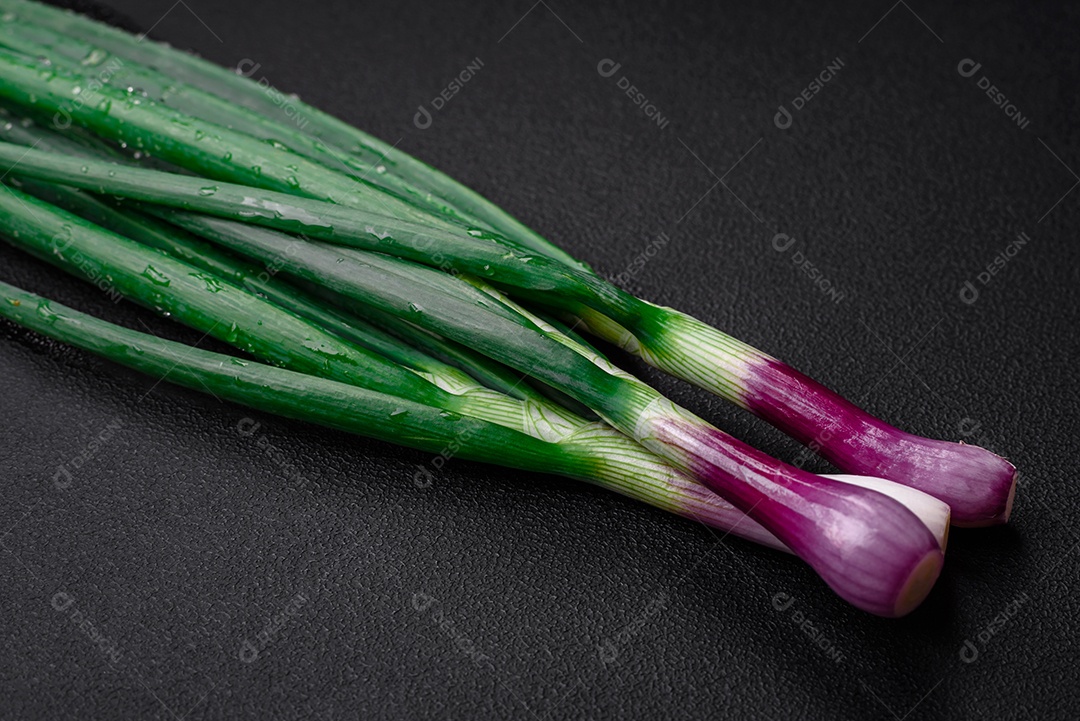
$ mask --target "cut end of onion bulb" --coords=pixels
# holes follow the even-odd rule
[[[944,554],[942,550],[928,552],[915,566],[899,593],[892,617],[901,617],[910,613],[922,603],[934,585],[941,572],[944,561]]]
[[[924,492],[888,480],[872,477],[841,474],[831,474],[824,477],[880,492],[901,503],[920,519],[938,541],[939,548],[937,552],[931,550],[916,564],[901,588],[891,617],[900,617],[909,614],[925,599],[934,585],[942,569],[949,533],[951,512],[948,504]]]

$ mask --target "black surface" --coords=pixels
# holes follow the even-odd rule
[[[632,717],[1075,718],[1080,711],[1078,648],[1077,334],[1078,180],[1076,10],[994,3],[947,10],[922,1],[794,9],[784,3],[572,5],[568,3],[319,3],[114,0],[132,26],[228,65],[252,58],[267,79],[437,165],[484,192],[608,274],[618,274],[661,232],[671,240],[629,283],[634,292],[693,313],[797,365],[895,424],[931,436],[980,442],[1012,459],[1024,474],[1012,523],[1007,528],[953,533],[946,571],[925,606],[899,622],[874,618],[846,606],[800,563],[607,493],[561,480],[455,461],[422,490],[411,481],[422,454],[263,415],[254,436],[237,432],[247,410],[140,376],[0,323],[3,501],[0,508],[1,715],[5,718],[628,718]],[[114,320],[194,343],[199,337],[2,246],[0,278]],[[673,398],[781,458],[798,458],[799,446],[715,398],[631,363]],[[413,114],[477,56],[484,67],[423,131],[412,125]],[[958,293],[1022,231],[1031,239],[969,306]],[[844,66],[782,131],[772,117],[837,56]],[[649,121],[616,84],[625,74],[669,120],[664,129]],[[985,74],[1031,122],[1022,130],[976,86]],[[847,295],[834,303],[792,263],[797,250]],[[798,624],[804,617],[841,657],[831,659]],[[252,662],[244,644],[269,627],[270,637]],[[611,79],[596,72],[605,57],[623,65]],[[778,231],[797,239],[785,254],[772,247]],[[983,64],[971,79],[956,70],[965,57]],[[973,664],[959,657],[966,638],[979,650]]]

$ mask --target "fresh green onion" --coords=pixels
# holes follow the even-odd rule
[[[60,128],[91,152],[0,145],[0,166],[36,198],[6,187],[0,195],[0,214],[10,241],[75,273],[105,280],[133,298],[268,361],[497,425],[557,444],[599,428],[592,452],[614,442],[682,478],[694,477],[760,524],[760,530],[805,559],[839,594],[861,608],[885,616],[904,615],[923,599],[941,568],[949,513],[963,526],[1004,522],[1011,508],[1017,473],[1010,464],[983,449],[917,438],[884,424],[786,365],[684,314],[648,303],[620,290],[476,194],[397,150],[311,108],[311,127],[288,127],[260,86],[183,54],[24,0],[0,0],[4,13],[0,34],[0,101],[35,118],[64,116],[79,128]],[[778,425],[858,476],[816,476],[771,459],[680,408],[585,345],[554,316],[560,315],[673,374],[703,386]],[[87,96],[82,92],[110,54],[123,62]],[[290,277],[252,281],[255,260]],[[560,403],[518,389],[517,371]],[[102,140],[136,153],[103,161]],[[590,421],[567,408],[594,412],[613,427]],[[116,206],[91,197],[84,191],[125,200]]]
[[[0,282],[0,316],[27,328],[147,374],[253,408],[438,454],[581,479],[740,537],[781,550],[787,550],[777,539],[722,499],[622,435],[600,424],[581,421],[558,443],[494,423],[348,384],[199,349],[108,323]]]

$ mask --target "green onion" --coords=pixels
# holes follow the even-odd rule
[[[556,443],[494,423],[351,385],[199,349],[105,322],[0,282],[0,316],[44,335],[78,347],[157,378],[264,411],[438,454],[581,479],[729,533],[781,550],[788,550],[774,537],[723,500],[628,439],[601,424],[579,421],[573,431]]]
[[[22,0],[0,0],[8,9],[0,37],[0,100],[36,118],[63,117],[84,129],[61,128],[92,152],[59,153],[0,144],[0,166],[32,193],[76,214],[6,187],[0,205],[8,240],[73,272],[112,284],[126,295],[276,364],[498,425],[559,445],[589,429],[591,449],[626,447],[627,457],[651,459],[672,474],[692,476],[732,503],[813,567],[840,595],[863,609],[885,616],[904,615],[922,600],[940,571],[950,508],[964,525],[1002,522],[1011,506],[1016,470],[993,454],[901,434],[769,357],[675,310],[654,306],[615,287],[480,197],[410,157],[312,109],[312,127],[288,128],[259,86],[182,54]],[[581,342],[551,315],[561,314],[668,371],[708,388],[783,427],[802,441],[829,431],[822,451],[848,469],[860,467],[939,495],[949,503],[875,477],[815,476],[772,459],[694,417]],[[520,381],[503,366],[529,376],[561,403],[513,392]],[[234,253],[280,269],[292,279],[249,282],[257,267]],[[124,62],[87,96],[96,67],[112,53]],[[102,162],[101,140],[137,152],[118,163]],[[619,432],[569,411],[577,405],[597,414]],[[84,191],[126,199],[118,207],[87,196]],[[161,172],[161,159],[186,173]],[[379,331],[356,316],[368,317],[393,335]],[[477,385],[478,375],[497,389]]]
[[[191,347],[102,321],[0,282],[0,314],[18,324],[148,374],[198,390],[206,389],[218,397],[287,417],[305,420],[439,454],[451,443],[458,445],[460,457],[525,469],[544,468],[570,476],[582,473],[579,461],[561,447],[508,428],[413,401],[348,384]]]

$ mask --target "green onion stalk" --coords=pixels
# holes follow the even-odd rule
[[[776,539],[712,493],[624,437],[596,423],[586,423],[556,443],[494,423],[354,385],[196,348],[109,323],[0,282],[0,316],[29,329],[149,375],[256,409],[442,455],[452,448],[454,457],[585,480],[770,547],[786,550]]]
[[[273,119],[148,67],[127,62],[102,48],[37,25],[9,21],[0,23],[0,46],[29,59],[47,57],[49,66],[89,78],[80,88],[80,93],[100,101],[99,90],[108,85],[108,102],[150,99],[188,115],[240,132],[280,148],[285,146],[291,151],[346,176],[354,184],[365,183],[440,215],[476,225],[483,224],[429,192],[422,192],[387,169],[383,162],[369,163],[356,155],[334,147],[298,129],[295,123],[280,124]],[[67,108],[58,108],[46,119],[50,125],[67,128],[75,120]]]
[[[204,381],[180,382],[248,405],[442,454],[576,477],[772,548],[787,550],[773,535],[696,481],[605,424],[584,419],[523,388],[524,401],[482,387],[468,376],[350,317],[332,325],[339,338],[247,292],[209,269],[183,263],[161,252],[112,234],[6,185],[0,195],[0,211],[6,240],[79,276],[108,284],[126,296],[274,364],[290,367],[285,386],[262,385],[263,400],[252,390],[231,396],[218,386],[242,367],[273,378],[278,369],[188,347],[108,324],[2,284],[8,304],[0,306],[0,313],[25,326],[145,372],[162,374],[173,363],[186,367],[179,374]],[[358,403],[377,398],[378,402],[335,419],[328,408],[317,407],[305,415],[304,377],[313,389],[331,389]],[[409,422],[428,422],[437,409],[434,438],[397,426],[398,415],[423,407]],[[306,305],[303,293],[275,279],[263,285],[278,285],[276,296],[294,305]],[[217,375],[207,370],[214,364],[194,363],[195,353],[216,359]],[[93,208],[93,199],[83,197],[79,208],[100,212],[108,207]],[[381,350],[396,361],[364,351],[363,344]],[[243,261],[233,261],[233,267],[243,273]],[[159,234],[165,233],[151,221],[147,226]],[[389,412],[385,411],[391,400],[401,401]],[[489,451],[484,444],[506,447]]]
[[[431,357],[442,359],[442,367],[457,366],[484,385],[520,399],[540,397],[529,383],[522,383],[522,376],[469,349],[390,316],[365,309],[394,335],[407,340],[406,344],[375,340],[383,332],[356,317],[336,313],[317,298],[307,297],[295,287],[276,277],[278,265],[253,266],[174,226],[168,225],[130,207],[121,207],[69,187],[21,179],[21,183],[34,195],[116,233],[160,250],[217,275],[344,337],[420,371],[430,371]],[[78,142],[67,136],[41,128],[31,121],[0,109],[0,140],[86,159],[102,158],[134,164],[100,143]],[[580,414],[589,410],[545,386],[542,391]],[[418,353],[411,346],[419,347],[425,353]]]

